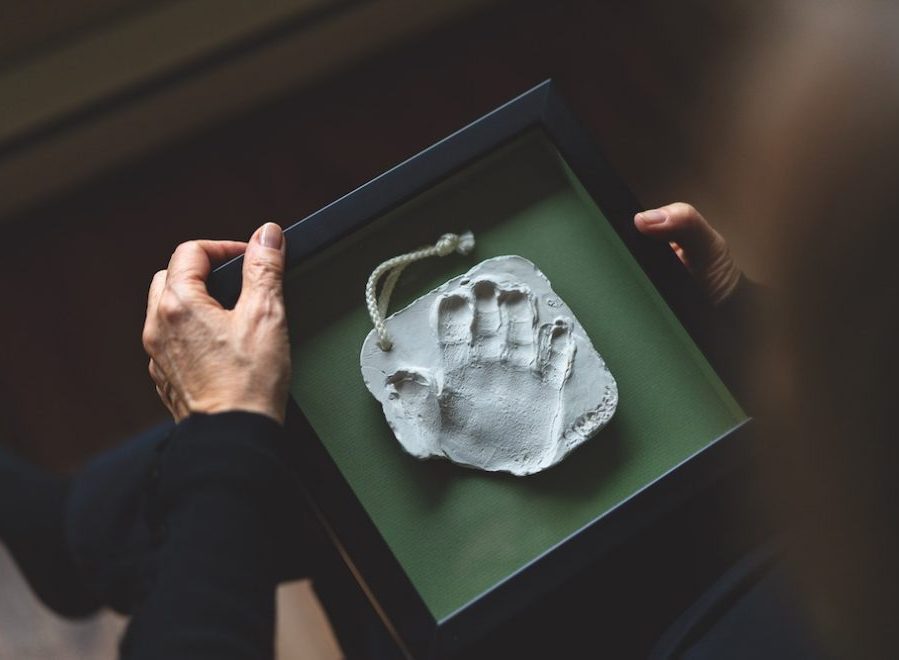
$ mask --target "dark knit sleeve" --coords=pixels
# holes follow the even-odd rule
[[[152,533],[159,548],[147,570],[145,597],[135,610],[121,647],[122,657],[129,659],[267,658],[273,654],[277,543],[275,515],[280,498],[288,496],[291,477],[281,458],[284,439],[283,428],[263,415],[239,412],[212,415],[195,414],[179,424],[159,454],[157,469],[153,471],[147,502]]]
[[[760,340],[762,323],[771,301],[771,293],[765,286],[753,282],[743,275],[736,288],[728,299],[716,307],[712,319],[712,326],[706,330],[706,344],[713,362],[719,369],[727,382],[743,402],[754,408],[753,378],[754,370],[753,360]]]

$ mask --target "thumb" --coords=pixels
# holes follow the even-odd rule
[[[680,245],[688,266],[693,270],[700,270],[710,263],[720,258],[728,251],[726,243],[723,238],[693,206],[679,202],[639,213],[635,217],[635,223],[641,232],[651,237]]]
[[[254,299],[269,299],[273,296],[280,300],[283,296],[283,278],[285,266],[285,247],[283,233],[279,225],[272,223],[266,223],[255,231],[248,244],[244,257],[242,273],[243,281],[239,303]]]
[[[735,288],[740,278],[740,272],[732,258],[726,241],[694,207],[685,203],[678,202],[636,214],[634,221],[638,230],[647,236],[673,244],[678,256],[704,289],[713,303],[718,304],[728,298]]]

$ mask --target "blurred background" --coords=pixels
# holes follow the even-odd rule
[[[140,339],[147,286],[179,242],[196,237],[245,239],[265,220],[288,225],[544,79],[552,78],[602,150],[647,207],[678,200],[691,201],[725,234],[744,269],[763,282],[772,276],[767,244],[756,229],[765,208],[750,192],[761,171],[784,183],[792,174],[778,167],[784,126],[801,133],[806,119],[848,99],[828,86],[831,69],[850,82],[882,60],[869,46],[897,16],[886,3],[765,0],[634,0],[428,0],[165,0],[5,0],[0,6],[0,228],[4,241],[0,270],[3,321],[0,328],[0,440],[37,462],[63,472],[75,469],[93,454],[165,418],[149,378]],[[122,621],[109,614],[83,624],[61,623],[35,602],[7,560],[0,557],[0,657],[112,658]],[[281,658],[337,657],[338,651],[306,586],[283,591],[279,625]],[[894,94],[874,78],[865,78],[864,90]]]

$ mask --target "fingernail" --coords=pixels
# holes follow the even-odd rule
[[[281,228],[276,223],[266,223],[263,227],[259,237],[260,244],[266,247],[274,249],[280,249],[282,244],[283,236]]]
[[[642,221],[649,224],[654,224],[664,222],[668,217],[666,213],[658,209],[654,209],[641,212],[637,214]]]

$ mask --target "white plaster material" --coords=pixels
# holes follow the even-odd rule
[[[546,276],[531,262],[519,256],[503,256],[487,260],[418,299],[385,320],[394,347],[387,352],[378,347],[376,331],[368,334],[361,350],[361,371],[367,388],[383,406],[385,418],[404,449],[418,458],[443,457],[464,466],[519,475],[536,473],[555,464],[606,425],[616,409],[618,397],[616,382],[569,307],[554,293]]]

